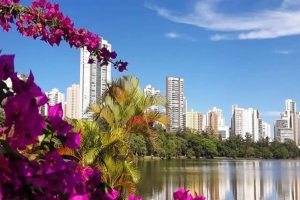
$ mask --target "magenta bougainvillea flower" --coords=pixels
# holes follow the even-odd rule
[[[129,194],[129,200],[142,200],[142,198],[141,197],[137,197],[131,194]]]
[[[68,123],[62,119],[63,115],[63,113],[62,104],[60,103],[57,104],[52,106],[48,104],[48,117],[51,127],[52,131],[56,132],[59,135],[64,135],[68,132],[72,130],[73,126]]]
[[[176,192],[175,191],[173,195],[174,199],[175,200],[205,200],[207,199],[203,196],[199,195],[198,196],[196,192],[195,194],[195,198],[193,198],[193,197],[189,192],[189,190],[184,190],[183,188],[179,188]]]
[[[14,59],[15,55],[1,55],[0,58],[0,78],[1,80],[5,80],[9,77],[14,73]]]

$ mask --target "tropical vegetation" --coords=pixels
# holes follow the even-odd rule
[[[167,126],[168,124],[168,119],[166,115],[158,110],[149,110],[148,108],[154,105],[165,106],[166,102],[165,98],[159,95],[151,96],[147,95],[140,87],[138,78],[131,76],[123,76],[109,83],[106,91],[96,104],[90,105],[86,112],[93,116],[93,122],[87,121],[78,121],[72,120],[74,126],[82,129],[81,139],[82,139],[81,147],[72,154],[81,159],[82,165],[98,166],[106,183],[111,187],[119,191],[119,193],[125,196],[127,193],[136,194],[136,189],[135,185],[139,179],[139,172],[136,165],[137,160],[131,147],[131,144],[134,140],[135,135],[139,135],[145,137],[149,141],[151,146],[154,148],[157,140],[157,134],[153,123],[158,122]],[[61,149],[61,155],[70,155],[69,150],[64,153]]]
[[[186,158],[209,158],[209,159],[217,157],[236,158],[247,158],[276,159],[287,159],[289,158],[294,159],[299,157],[299,149],[293,140],[286,140],[283,144],[276,140],[271,141],[269,138],[263,138],[256,142],[254,142],[250,134],[246,134],[244,138],[240,135],[231,135],[228,139],[224,140],[211,134],[209,132],[194,132],[188,129],[180,130],[176,132],[166,133],[165,129],[161,126],[157,126],[158,140],[156,147],[156,149],[153,149],[146,138],[140,135],[134,135],[131,147],[140,158],[142,158],[147,155],[148,156],[158,157],[162,159],[178,158],[183,155]]]

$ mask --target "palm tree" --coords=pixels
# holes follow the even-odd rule
[[[94,121],[98,121],[100,119],[104,119],[108,123],[110,128],[121,128],[125,129],[125,134],[128,135],[135,133],[143,134],[148,137],[154,142],[157,137],[156,133],[153,127],[154,122],[159,122],[167,127],[168,121],[167,115],[157,110],[149,110],[150,107],[154,105],[162,106],[166,107],[166,98],[162,96],[158,95],[148,95],[142,91],[140,87],[138,78],[131,76],[123,76],[107,84],[108,88],[104,94],[99,100],[97,104],[91,105],[88,107],[87,112],[94,112]]]
[[[167,127],[168,123],[168,119],[165,114],[157,110],[148,110],[152,105],[166,106],[166,99],[161,95],[149,96],[143,92],[139,85],[139,81],[136,77],[128,76],[124,76],[107,84],[107,90],[95,105],[90,105],[86,112],[93,112],[94,122],[98,123],[84,122],[93,126],[99,126],[101,120],[106,122],[108,126],[105,130],[87,131],[94,133],[86,135],[88,143],[85,143],[85,134],[82,135],[82,145],[81,149],[87,149],[83,154],[85,157],[85,163],[91,165],[97,165],[101,170],[105,177],[105,181],[112,187],[118,189],[123,195],[125,190],[130,193],[135,193],[135,184],[139,179],[136,167],[136,160],[134,155],[130,148],[132,134],[142,134],[149,138],[154,146],[157,138],[154,126],[154,122],[159,122]]]
[[[96,123],[89,121],[71,120],[70,120],[70,121],[74,127],[74,131],[81,129],[81,148],[74,150],[65,147],[61,147],[57,149],[58,153],[66,158],[72,157],[75,161],[85,167],[85,166],[98,167],[102,173],[102,177],[103,181],[107,183],[111,187],[122,191],[124,187],[129,193],[135,194],[136,191],[135,184],[139,179],[139,173],[136,168],[134,160],[127,159],[125,160],[123,155],[125,151],[124,139],[120,131],[120,130],[102,131],[100,126]]]

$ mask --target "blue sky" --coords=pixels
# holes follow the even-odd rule
[[[128,71],[122,74],[113,69],[114,78],[123,74],[135,75],[140,78],[142,87],[150,84],[165,93],[165,76],[183,77],[184,81],[185,96],[188,100],[188,108],[205,112],[215,106],[223,110],[226,118],[226,123],[230,126],[231,105],[235,103],[242,107],[251,107],[259,110],[263,119],[272,125],[279,112],[284,110],[284,100],[290,98],[300,103],[300,95],[299,91],[300,79],[300,0],[263,0],[259,1],[247,0],[190,0],[180,1],[168,0],[164,1],[154,0],[143,1],[137,0],[125,1],[117,0],[103,1],[105,0],[67,1],[58,0],[63,12],[73,19],[76,27],[83,27],[102,36],[111,43],[119,58],[129,62]],[[30,68],[36,77],[36,81],[44,91],[48,91],[55,87],[65,93],[67,87],[74,83],[79,83],[79,50],[71,49],[64,42],[58,47],[52,47],[45,43],[21,36],[15,30],[8,33],[0,32],[0,45],[4,53],[11,53],[16,54],[16,70],[21,73],[29,73]],[[21,0],[23,4],[28,5],[31,1]]]

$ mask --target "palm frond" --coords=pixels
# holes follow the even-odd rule
[[[134,183],[137,183],[138,182],[140,178],[140,174],[139,170],[138,170],[135,162],[131,161],[129,162],[125,161],[125,166],[124,164],[126,174],[131,177]]]

